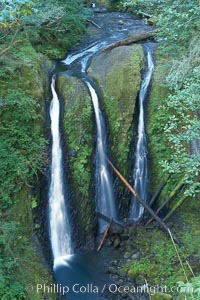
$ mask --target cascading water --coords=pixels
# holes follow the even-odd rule
[[[142,82],[139,94],[139,112],[138,131],[136,148],[135,155],[135,161],[133,177],[134,183],[134,188],[143,200],[147,201],[147,189],[148,177],[147,154],[147,140],[145,132],[144,106],[144,102],[146,98],[148,90],[154,69],[154,65],[152,53],[151,49],[147,47],[147,64],[148,62],[147,70],[142,81]],[[132,203],[130,213],[130,218],[135,221],[139,221],[144,211],[144,207],[138,203],[133,196]]]
[[[87,80],[86,83],[90,92],[92,100],[95,113],[96,122],[97,128],[97,137],[96,170],[96,188],[97,206],[97,210],[104,215],[105,215],[112,219],[116,220],[117,214],[114,196],[113,189],[113,184],[110,176],[106,159],[106,141],[105,126],[103,120],[101,111],[99,105],[98,97],[95,90]],[[102,233],[107,223],[100,219],[99,224],[100,233],[101,231]]]
[[[106,142],[106,135],[104,122],[101,111],[99,107],[99,100],[97,94],[95,90],[86,78],[84,81],[88,87],[91,97],[94,109],[97,129],[97,140],[96,163],[96,207],[97,211],[110,218],[116,220],[117,216],[117,212],[115,203],[115,199],[113,191],[113,185],[110,173],[109,174],[108,165],[106,159],[106,151],[107,147]],[[87,64],[90,57],[94,55],[99,49],[107,44],[107,42],[103,41],[89,47],[79,53],[73,55],[69,55],[63,62],[69,66],[73,63],[77,61],[82,73],[86,73]],[[102,232],[107,224],[104,220],[99,220],[99,231]]]
[[[52,79],[51,87],[53,98],[50,105],[51,131],[52,137],[52,151],[51,174],[51,180],[49,192],[49,215],[50,233],[50,237],[52,249],[54,260],[54,266],[65,257],[73,253],[71,237],[71,231],[69,219],[65,202],[64,190],[63,183],[62,160],[62,151],[60,143],[59,121],[60,111],[60,105],[59,100],[55,91],[55,78]]]

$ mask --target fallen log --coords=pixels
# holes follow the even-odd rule
[[[163,210],[161,209],[165,207],[164,206],[168,203],[170,199],[168,198],[166,198],[164,202],[162,204],[156,211],[155,213],[157,214],[161,211],[159,210]],[[145,225],[146,226],[148,226],[154,219],[152,216],[147,222]]]
[[[158,197],[162,191],[167,182],[167,181],[169,178],[169,176],[167,176],[167,178],[161,183],[152,197],[149,203],[149,206],[152,206],[155,201]]]
[[[124,177],[121,174],[113,165],[110,161],[110,160],[107,159],[108,162],[111,167],[121,180],[127,187],[135,197],[138,202],[143,205],[143,206],[152,216],[160,225],[167,233],[168,234],[170,229],[169,228],[154,212],[144,200],[140,198],[140,197],[137,193]],[[173,233],[172,235],[174,240],[179,246],[183,246],[183,244]]]
[[[185,201],[188,196],[189,195],[183,195],[179,200],[172,208],[169,212],[163,219],[163,221],[166,221],[175,211],[178,207],[180,207],[181,204]]]
[[[149,38],[153,37],[156,32],[156,30],[152,31],[146,32],[139,33],[141,34],[136,34],[130,37],[126,38],[122,40],[120,40],[111,44],[100,49],[102,51],[110,50],[117,47],[127,45],[129,45],[133,43],[148,39]]]
[[[155,213],[157,214],[161,211],[160,210],[164,208],[168,203],[176,194],[182,187],[185,183],[186,177],[184,176],[178,183],[174,189],[161,205],[156,211]],[[153,220],[153,218],[151,218],[146,224],[146,226],[150,224]]]
[[[172,192],[171,190],[169,197],[170,199],[174,197],[176,194],[183,186],[184,185],[187,178],[185,175],[184,177],[182,177],[180,181],[178,183],[173,190]]]
[[[111,221],[108,225],[101,240],[99,245],[97,249],[97,253],[98,252],[100,251],[105,240],[107,236],[112,223],[112,219]]]

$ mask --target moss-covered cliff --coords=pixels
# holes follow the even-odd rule
[[[43,292],[36,294],[37,283],[54,282],[47,270],[43,252],[37,235],[35,230],[43,231],[33,220],[35,214],[34,209],[40,204],[40,191],[39,176],[49,164],[47,152],[47,147],[48,143],[44,137],[43,121],[44,115],[44,101],[48,87],[48,73],[51,67],[51,63],[42,56],[37,54],[31,45],[28,39],[24,38],[15,47],[11,47],[5,54],[0,57],[1,72],[0,73],[1,95],[0,128],[0,180],[1,216],[0,228],[1,233],[0,242],[1,260],[0,283],[1,287],[0,295],[2,299],[43,299]],[[55,299],[54,295],[48,295],[48,299]]]
[[[168,160],[170,151],[168,143],[164,133],[164,128],[165,124],[164,117],[164,109],[163,105],[170,92],[168,88],[164,85],[166,74],[166,68],[164,67],[166,63],[166,59],[156,54],[156,69],[153,76],[153,79],[150,91],[147,109],[147,123],[148,147],[148,151],[150,159],[149,169],[150,185],[150,193],[153,193],[167,175],[163,171],[159,163],[162,160]]]
[[[71,206],[73,207],[73,211],[77,232],[76,239],[80,246],[84,247],[85,246],[89,247],[93,246],[95,229],[96,223],[94,213],[95,209],[94,198],[94,194],[92,189],[93,175],[93,153],[95,145],[94,142],[94,121],[93,116],[92,103],[86,87],[81,80],[74,77],[63,76],[59,76],[58,81],[58,89],[64,102],[64,109],[63,122],[65,138],[67,142],[66,149],[66,154],[68,167],[66,171],[69,180],[70,190],[74,192],[71,195]]]
[[[136,100],[140,86],[142,62],[143,55],[141,46],[137,45],[133,46],[125,46],[116,48],[109,52],[103,53],[93,58],[89,70],[88,70],[91,77],[97,82],[103,93],[102,106],[106,115],[108,124],[109,142],[111,154],[120,170],[127,176],[128,164],[128,156],[133,135],[133,120]]]
[[[161,183],[166,180],[167,184],[166,184],[157,204],[158,205],[163,202],[166,197],[175,197],[174,191],[181,181],[182,181],[183,175],[177,174],[174,172],[169,178],[169,174],[163,171],[161,164],[162,161],[170,161],[170,157],[173,150],[165,133],[164,130],[169,119],[169,112],[166,111],[166,104],[168,96],[173,92],[166,86],[166,77],[168,73],[168,69],[171,62],[169,62],[169,58],[167,58],[163,55],[159,55],[157,50],[156,55],[156,70],[155,70],[152,83],[148,102],[147,113],[148,118],[147,123],[148,147],[149,156],[150,160],[149,169],[150,184],[149,188],[149,192],[153,194]]]
[[[107,121],[108,133],[108,140],[110,152],[110,155],[116,165],[124,176],[128,178],[131,165],[129,160],[132,155],[131,150],[131,145],[133,141],[134,133],[135,105],[141,81],[141,73],[143,58],[143,53],[141,45],[133,45],[131,46],[124,46],[116,48],[108,52],[102,53],[92,59],[92,61],[88,71],[90,75],[96,82],[100,88],[103,94],[101,104]],[[119,196],[124,197],[126,193],[123,186],[117,183]]]

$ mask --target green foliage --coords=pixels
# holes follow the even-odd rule
[[[75,1],[69,0],[65,1],[61,0],[54,1],[50,0],[43,3],[38,3],[37,8],[37,14],[32,14],[30,17],[26,18],[27,27],[27,31],[30,39],[32,43],[37,50],[52,57],[57,58],[66,54],[67,50],[73,46],[78,42],[85,31],[86,20],[88,16],[88,11],[83,5],[82,1],[76,0]]]
[[[177,283],[180,292],[181,293],[179,294],[184,296],[184,299],[191,300],[199,300],[200,298],[200,278],[199,276],[194,278],[189,282],[187,283],[181,281]]]
[[[140,227],[138,229],[138,234],[134,234],[129,241],[130,245],[134,245],[134,250],[140,252],[140,257],[136,259],[130,260],[124,265],[123,263],[120,268],[119,273],[121,277],[127,276],[131,278],[140,286],[144,284],[144,278],[150,286],[165,287],[169,292],[171,287],[177,287],[177,289],[174,288],[172,292],[173,296],[177,296],[178,288],[179,284],[176,282],[182,281],[181,285],[186,286],[185,277],[178,258],[173,245],[168,237],[161,231],[155,228],[150,230]],[[186,262],[194,259],[195,255],[197,260],[199,259],[199,253],[198,248],[199,238],[197,233],[191,236],[191,232],[195,232],[198,227],[198,219],[190,228],[185,227],[181,237],[185,243],[190,234],[190,242],[188,245],[187,249],[182,247],[178,247],[178,251],[184,266],[188,278],[192,278],[192,273]],[[195,242],[194,237],[198,239]],[[188,223],[192,223],[188,219]]]
[[[4,47],[3,51],[0,51],[0,55],[4,54],[4,49],[8,47],[12,47],[17,43],[21,43],[18,39],[18,32],[24,33],[23,38],[29,39],[36,50],[53,58],[58,58],[65,55],[68,50],[78,42],[85,31],[86,20],[88,16],[88,9],[84,8],[82,1],[78,0],[73,1],[71,0],[63,1],[65,0],[49,0],[44,2],[38,1],[28,1],[20,0],[18,1],[6,1],[2,6],[2,14],[0,24],[1,27],[0,32],[0,43],[4,42]]]
[[[107,0],[106,2],[110,8],[114,9],[118,9],[119,8],[120,0]]]
[[[8,27],[15,25],[20,22],[20,20],[24,17],[28,16],[28,15],[32,14],[35,3],[38,0],[28,0],[30,1],[24,0],[2,0],[0,6],[0,24],[3,28]]]
[[[172,95],[170,95],[165,106],[168,118],[164,128],[164,132],[170,145],[171,150],[170,160],[161,162],[165,171],[169,173],[184,174],[187,178],[186,182],[190,185],[189,186],[186,192],[189,195],[196,195],[194,194],[200,191],[200,184],[196,180],[199,171],[200,163],[200,155],[197,148],[197,150],[191,148],[191,143],[199,138],[200,126],[197,112],[199,105],[198,96],[200,91],[199,86],[200,81],[199,72],[200,68],[196,66],[193,70],[191,77],[186,79],[181,90],[179,89]]]
[[[17,241],[16,237],[17,231],[17,226],[20,226],[14,222],[0,222],[0,248],[1,252],[0,265],[1,265],[0,270],[0,295],[1,299],[7,300],[18,299],[25,299],[25,292],[22,284],[18,282],[13,273],[15,273],[19,267],[19,262],[13,251],[17,245]]]
[[[80,194],[79,196],[83,199],[88,197],[89,187],[90,187],[91,179],[90,166],[88,166],[88,162],[91,158],[92,153],[93,151],[91,147],[93,143],[92,140],[92,136],[90,135],[91,129],[91,124],[88,123],[88,119],[92,119],[92,108],[91,101],[88,97],[85,100],[84,106],[80,107],[80,105],[78,102],[73,108],[73,110],[67,109],[65,117],[66,122],[65,126],[67,134],[69,146],[69,150],[75,153],[74,155],[70,156],[70,164],[72,171],[72,173],[74,180],[78,186],[78,190]]]
[[[159,20],[158,24],[161,30],[161,34],[164,38],[165,52],[167,50],[178,51],[176,50],[182,51],[187,48],[191,40],[195,38],[199,35],[200,25],[200,18],[199,1],[197,0],[185,1],[178,0],[174,1],[171,1],[169,7],[164,4],[161,8],[161,11],[159,15]],[[177,53],[176,51],[176,55],[180,53],[182,52]]]
[[[35,123],[39,120],[38,109],[38,101],[32,97],[28,96],[21,89],[11,89],[5,97],[1,98],[0,107],[1,105],[0,116],[0,158],[1,156],[0,165],[0,190],[1,206],[3,207],[11,203],[12,195],[20,189],[22,185],[31,185],[34,177],[37,176],[39,170],[42,171],[44,164],[44,153],[46,143],[40,132],[39,128],[35,128]]]
[[[161,4],[164,4],[167,3],[163,0],[130,0],[126,1],[121,1],[120,6],[120,7],[124,9],[132,12],[135,13],[146,12],[144,13],[152,14],[152,12],[160,11],[159,10],[159,8]]]
[[[129,152],[131,140],[131,134],[129,134],[132,128],[131,123],[133,122],[130,119],[129,111],[124,111],[122,114],[119,110],[119,105],[115,98],[106,96],[104,101],[107,113],[109,117],[108,119],[110,132],[109,133],[109,138],[111,146],[111,152],[114,158],[117,159],[118,168],[120,169],[123,174],[127,174],[127,159]],[[121,102],[119,103],[122,103],[122,99]]]
[[[184,193],[190,196],[199,192],[199,184],[197,181],[198,172],[200,164],[199,149],[194,150],[192,145],[199,137],[199,130],[200,130],[198,113],[199,77],[199,59],[200,55],[199,46],[199,32],[200,18],[199,1],[195,0],[189,1],[183,1],[179,0],[173,1],[168,1],[167,7],[165,1],[135,0],[121,1],[121,8],[135,12],[144,12],[155,16],[158,20],[157,24],[159,29],[158,36],[162,38],[162,42],[159,48],[160,52],[169,57],[168,61],[165,63],[167,67],[165,73],[166,74],[162,84],[166,86],[170,92],[169,97],[158,101],[159,111],[153,112],[154,118],[150,120],[152,124],[148,125],[151,129],[147,131],[151,138],[150,145],[154,157],[157,152],[157,158],[165,174],[169,173],[178,179],[185,174],[187,187]],[[153,144],[158,145],[156,149]],[[151,101],[156,100],[151,97]]]
[[[144,12],[155,16],[158,20],[157,26],[158,24],[159,31],[158,35],[164,40],[163,47],[163,52],[166,53],[166,51],[177,51],[178,48],[187,48],[192,38],[196,37],[199,33],[200,25],[200,18],[199,1],[197,0],[186,1],[176,0],[175,1],[169,0],[166,6],[166,1],[162,0],[129,0],[127,1],[121,1],[120,8],[136,13]],[[176,53],[176,55],[180,53]]]
[[[79,241],[84,247],[90,241],[94,235],[94,199],[92,191],[93,166],[94,136],[94,125],[92,103],[87,90],[83,83],[78,79],[70,77],[60,78],[61,79],[59,83],[63,85],[58,89],[61,91],[65,101],[64,124],[64,130],[67,141],[66,152],[67,150],[67,164],[69,168],[69,179],[70,189],[73,194],[73,206],[76,213],[75,217],[77,221],[76,225],[80,234]]]
[[[52,57],[60,58],[72,45],[78,41],[85,28],[86,10],[82,10],[81,1],[39,1],[34,6],[34,11],[32,5],[34,1],[1,1],[0,7],[1,11],[0,36],[0,83],[1,87],[0,108],[0,200],[1,204],[0,213],[2,213],[0,227],[0,298],[5,300],[22,299],[44,299],[43,293],[30,295],[25,289],[26,285],[35,285],[39,282],[49,282],[51,278],[40,262],[30,242],[30,235],[33,240],[32,228],[38,228],[39,224],[33,225],[32,210],[38,206],[38,197],[31,197],[30,192],[33,186],[37,191],[38,176],[49,164],[47,157],[47,143],[43,136],[42,123],[42,99],[47,79],[41,69],[41,63],[46,65],[46,59],[39,54],[35,50],[45,53]],[[49,299],[54,299],[56,295],[48,295]]]

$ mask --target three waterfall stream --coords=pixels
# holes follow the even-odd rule
[[[64,186],[62,163],[62,152],[60,140],[59,124],[60,114],[60,105],[58,97],[55,90],[55,79],[53,75],[51,86],[53,96],[50,107],[51,129],[52,141],[51,181],[49,191],[49,217],[50,237],[54,263],[54,268],[56,281],[62,286],[72,287],[75,283],[86,285],[89,283],[96,283],[99,288],[98,293],[89,293],[77,294],[71,291],[64,294],[64,299],[80,299],[89,300],[104,299],[100,287],[104,286],[106,278],[104,272],[101,254],[94,253],[78,254],[74,254],[72,231],[70,218]],[[90,58],[98,52],[100,48],[122,38],[126,37],[129,31],[121,30],[116,33],[114,29],[109,29],[109,33],[96,42],[92,42],[81,50],[76,51],[68,56],[63,62],[71,72],[72,76],[76,76],[77,69],[82,80],[88,88],[93,106],[96,123],[96,169],[95,173],[96,199],[96,210],[100,212],[111,219],[118,220],[118,213],[115,200],[113,180],[106,160],[107,155],[106,130],[103,116],[100,108],[99,97],[94,85],[86,72],[89,65]],[[147,70],[142,81],[139,97],[139,103],[140,109],[138,127],[138,138],[135,155],[134,180],[134,187],[145,201],[147,197],[147,183],[148,179],[147,160],[147,144],[145,132],[144,115],[144,104],[154,68],[151,49],[147,47],[147,57],[148,65]],[[143,208],[139,205],[133,199],[130,211],[130,218],[136,221],[140,219],[143,213]],[[99,232],[102,233],[106,227],[106,222],[99,220]],[[128,19],[127,24],[127,28],[131,28],[132,24]],[[98,265],[98,272],[95,271]],[[135,22],[137,27],[137,20]]]

